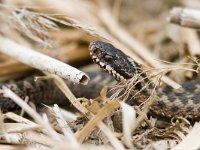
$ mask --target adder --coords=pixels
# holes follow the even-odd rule
[[[141,90],[143,87],[149,80],[139,64],[120,50],[114,47],[112,44],[100,41],[95,41],[90,44],[89,48],[91,57],[94,62],[98,64],[101,68],[114,77],[117,81],[121,81],[125,82],[133,77],[139,73],[143,80],[136,80],[135,86],[132,95],[140,91],[138,95],[128,101],[129,105],[139,105],[146,101],[147,98],[151,95],[152,89],[154,87],[153,83],[144,90]],[[177,116],[189,118],[193,120],[198,120],[200,117],[200,78],[195,80],[187,81],[182,84],[182,88],[178,89],[174,89],[168,86],[160,90],[156,90],[155,101],[149,109],[149,114],[159,117],[164,117],[168,118]],[[41,80],[37,82],[34,81],[34,76],[32,76],[27,78],[22,81],[17,82],[13,84],[0,84],[0,86],[6,86],[12,90],[21,97],[25,100],[25,96],[28,96],[30,101],[37,105],[42,103],[47,104],[55,104],[53,103],[62,104],[66,101],[66,97],[62,93],[55,85],[52,81],[46,80]],[[67,82],[70,87],[77,97],[82,97],[88,94],[86,97],[93,98],[100,94],[95,92],[98,91],[104,86],[104,83],[99,81],[107,79],[108,77],[107,83],[114,81],[104,73],[101,71],[99,72],[89,73],[90,78],[95,78],[96,75],[99,75],[101,79],[97,81],[92,82],[86,87],[79,85],[74,85],[73,83]],[[1,109],[6,110],[13,110],[18,108],[16,104],[11,100],[3,95],[3,93],[0,93],[0,105]]]
[[[145,90],[140,90],[147,84],[148,80],[147,76],[140,65],[135,61],[120,50],[114,47],[112,44],[99,41],[93,41],[89,47],[91,56],[93,61],[98,64],[101,68],[113,76],[116,80],[120,81],[124,81],[129,80],[135,76],[141,78],[135,81],[135,88],[132,90],[135,95],[138,91],[140,95],[131,100],[131,103],[139,105],[147,100],[148,97],[150,96],[154,86],[152,82]],[[174,117],[185,117],[190,119],[195,120],[199,119],[200,115],[200,79],[195,79],[197,80],[187,81],[182,84],[182,88],[176,89],[171,88],[173,87],[167,86],[162,90],[157,90],[154,97],[155,101],[149,109],[149,113],[156,116],[161,117],[167,118]]]

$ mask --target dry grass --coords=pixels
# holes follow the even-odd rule
[[[88,46],[90,41],[97,40],[108,41],[142,64],[152,79],[156,86],[153,92],[160,86],[160,80],[175,88],[180,86],[178,82],[194,77],[193,72],[200,72],[192,67],[199,67],[197,60],[190,63],[191,59],[187,56],[194,57],[199,57],[199,35],[197,31],[193,29],[187,29],[172,25],[165,20],[169,17],[169,11],[172,6],[193,7],[200,5],[198,1],[194,2],[182,1],[175,1],[170,0],[166,2],[157,0],[142,1],[121,0],[111,1],[88,1],[70,0],[60,1],[40,0],[25,1],[9,0],[0,2],[0,36],[4,37],[17,42],[21,46],[38,51],[62,61],[73,64],[77,67],[79,67],[89,61],[89,57]],[[199,122],[192,127],[185,118],[174,118],[169,122],[160,121],[154,118],[148,118],[146,115],[150,106],[155,100],[153,94],[146,100],[140,108],[134,108],[118,100],[128,99],[129,94],[140,77],[136,77],[122,84],[118,84],[112,91],[116,91],[111,99],[107,95],[107,88],[102,89],[100,96],[94,99],[78,98],[70,90],[62,79],[57,76],[47,74],[46,78],[38,78],[42,80],[52,79],[69,100],[71,104],[76,111],[69,112],[55,104],[53,108],[45,105],[46,109],[40,109],[37,111],[9,89],[5,87],[1,90],[0,97],[3,95],[11,98],[15,103],[21,107],[22,112],[8,112],[0,114],[0,149],[8,150],[13,148],[29,150],[48,149],[63,150],[72,149],[138,149],[166,149],[170,148],[179,149],[184,149],[187,147],[194,149],[199,148],[198,133],[200,129]],[[20,63],[4,54],[0,54],[0,81],[8,82],[34,72],[33,68]],[[117,125],[112,121],[113,116],[121,118],[117,120]],[[146,83],[140,92],[149,86],[150,83]],[[119,96],[117,95],[125,89],[124,95]],[[24,111],[30,117],[23,115]],[[157,61],[164,58],[164,61]],[[181,69],[181,73],[176,71]],[[119,129],[115,128],[119,125]]]

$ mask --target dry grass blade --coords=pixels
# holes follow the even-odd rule
[[[55,75],[49,74],[48,76],[54,79],[54,81],[56,84],[65,95],[69,100],[74,107],[80,112],[84,115],[87,116],[88,112],[89,113],[87,109],[78,101],[74,95],[67,86],[63,80],[64,79],[62,79]]]
[[[47,17],[49,18],[49,19],[54,21],[58,23],[60,23],[64,25],[73,27],[81,30],[86,32],[91,35],[98,38],[106,40],[105,39],[105,37],[100,33],[102,32],[98,32],[97,29],[91,26],[89,26],[78,21],[72,18],[64,16],[65,15],[52,15]]]
[[[88,137],[92,130],[94,130],[94,127],[98,125],[102,120],[110,114],[111,114],[112,111],[120,107],[120,105],[118,101],[113,101],[109,103],[99,110],[99,112],[89,120],[89,121],[84,127],[78,134],[77,137],[78,141],[82,143],[86,137]]]
[[[10,98],[22,108],[23,108],[25,112],[29,114],[36,122],[48,131],[47,134],[48,132],[49,136],[56,140],[61,141],[61,140],[57,133],[51,128],[49,124],[44,123],[43,119],[39,116],[37,112],[36,112],[27,104],[19,97],[9,89],[5,87],[3,87],[3,92],[5,96]]]
[[[26,131],[37,130],[41,128],[39,125],[29,125],[22,123],[4,123],[5,129],[5,131],[3,132],[8,133],[21,133]]]
[[[121,141],[118,140],[110,129],[105,126],[101,121],[99,124],[99,128],[102,130],[109,140],[114,148],[115,149],[121,150],[125,150],[124,146],[122,145]]]
[[[6,119],[10,119],[20,123],[23,123],[31,125],[39,125],[27,119],[12,112],[7,112],[9,113],[4,114],[4,118]]]
[[[54,104],[53,110],[57,121],[58,123],[58,124],[62,130],[64,135],[65,135],[66,138],[70,145],[70,147],[77,148],[79,147],[79,145],[74,135],[74,134],[70,128],[67,123],[64,119],[58,106],[59,105]]]

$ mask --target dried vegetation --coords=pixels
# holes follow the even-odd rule
[[[163,84],[167,84],[175,88],[179,87],[181,83],[188,79],[192,79],[196,77],[194,67],[198,67],[198,61],[195,60],[200,57],[200,47],[198,30],[200,27],[199,11],[183,8],[200,8],[200,2],[197,0],[188,1],[186,0],[174,1],[146,0],[142,1],[134,0],[85,1],[77,0],[56,0],[58,1],[44,0],[21,1],[15,0],[1,0],[0,5],[0,46],[3,38],[15,41],[23,47],[44,53],[44,54],[73,65],[78,68],[90,62],[88,47],[89,42],[96,40],[108,41],[145,66],[147,71],[153,73],[151,78],[158,77],[154,82],[159,83],[161,78]],[[147,118],[146,115],[149,107],[153,101],[150,97],[144,104],[142,108],[134,108],[118,100],[122,98],[115,95],[111,99],[106,96],[107,89],[105,86],[101,91],[100,96],[94,99],[79,98],[74,96],[63,80],[58,76],[46,73],[46,77],[38,77],[38,79],[52,79],[69,100],[71,104],[77,110],[71,112],[58,107],[58,105],[51,106],[45,106],[41,109],[36,110],[34,104],[30,105],[27,104],[28,98],[24,101],[9,89],[5,87],[0,91],[6,96],[9,97],[22,108],[20,112],[5,112],[0,114],[0,149],[4,150],[15,149],[33,150],[46,149],[64,150],[71,149],[148,149],[166,149],[173,148],[174,150],[185,149],[196,149],[200,147],[199,141],[200,135],[200,124],[196,123],[193,127],[185,118],[172,118],[171,122],[166,122],[160,121],[155,118]],[[0,82],[9,82],[29,75],[36,71],[36,70],[0,52]],[[118,86],[118,90],[123,91],[125,85],[127,89],[127,94],[132,89],[126,86],[133,85],[133,79],[124,84]],[[123,119],[116,122],[113,126],[112,113],[119,113]],[[7,51],[17,48],[11,45],[7,45]],[[124,93],[123,97],[129,98]],[[119,112],[122,108],[122,114]],[[180,26],[190,27],[184,28]],[[171,24],[175,23],[179,25]]]

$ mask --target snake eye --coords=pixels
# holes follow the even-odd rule
[[[106,61],[110,61],[113,60],[113,57],[109,55],[105,55],[105,57],[104,57]]]

